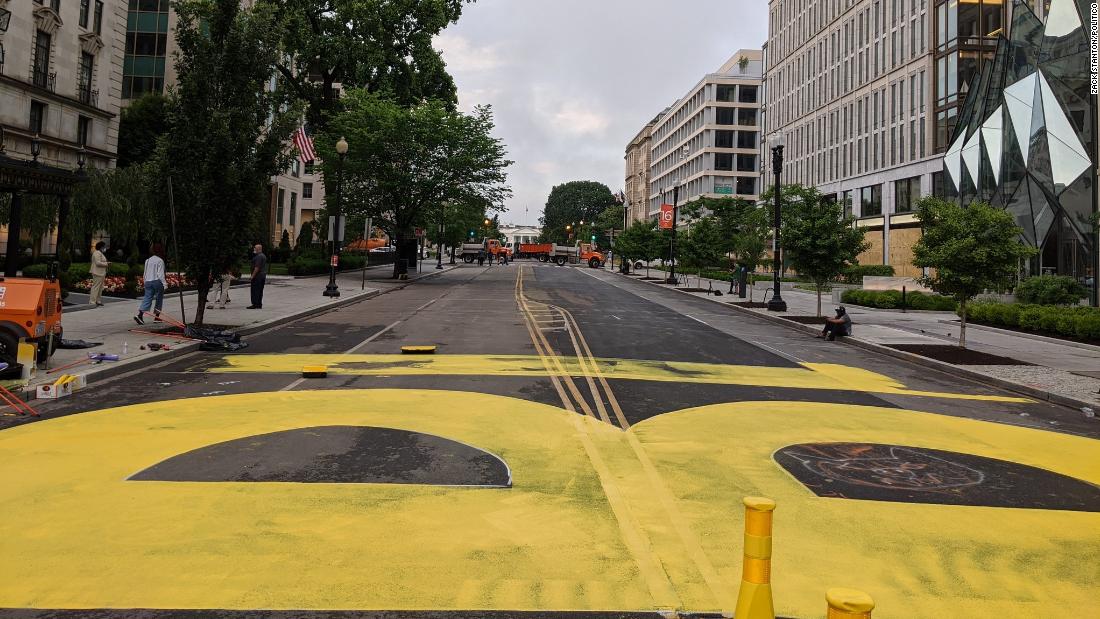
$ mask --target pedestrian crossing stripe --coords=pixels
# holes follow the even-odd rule
[[[836,364],[806,363],[796,368],[715,364],[690,362],[597,358],[584,363],[595,363],[597,372],[607,379],[752,386],[803,389],[839,390],[886,394],[1000,402],[1026,403],[1034,401],[1024,397],[987,394],[971,394],[912,390],[890,377],[867,370]],[[355,354],[261,354],[257,355],[225,355],[219,364],[206,371],[217,373],[275,373],[298,374],[303,366],[326,365],[330,375],[367,376],[461,376],[536,377],[548,376],[547,364],[537,355],[439,355],[411,358],[407,355]],[[576,356],[562,356],[551,359],[568,374],[581,375],[587,373]]]

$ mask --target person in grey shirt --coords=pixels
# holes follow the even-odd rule
[[[252,304],[246,309],[262,309],[264,287],[266,282],[267,266],[267,258],[264,254],[262,244],[256,244],[254,247],[254,254],[252,259],[251,286],[251,300]]]
[[[842,305],[836,308],[836,318],[826,318],[826,323],[820,336],[828,341],[833,341],[836,336],[851,336],[851,331],[852,321],[846,310]]]

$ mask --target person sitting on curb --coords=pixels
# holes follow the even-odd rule
[[[826,318],[826,323],[820,335],[815,337],[823,338],[827,341],[834,341],[836,336],[851,336],[851,329],[852,321],[850,317],[843,306],[836,307],[836,318]]]

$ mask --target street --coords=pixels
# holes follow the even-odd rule
[[[730,612],[735,604],[742,566],[743,496],[764,496],[776,500],[772,582],[779,616],[820,617],[827,587],[853,587],[874,595],[877,617],[1081,617],[1095,611],[1095,583],[1100,577],[1100,425],[1071,409],[1033,400],[851,346],[820,340],[715,303],[603,270],[519,261],[507,266],[467,266],[250,337],[242,354],[194,353],[90,387],[78,397],[40,405],[42,421],[0,417],[0,572],[0,616],[21,617],[156,617],[511,616],[510,612],[577,611],[574,617],[631,616],[620,611]],[[326,378],[302,378],[303,366],[327,366]],[[436,346],[434,354],[402,354],[402,346]]]

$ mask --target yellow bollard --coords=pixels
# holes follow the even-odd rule
[[[875,606],[874,602],[868,594],[858,590],[842,588],[835,588],[827,590],[826,599],[828,606],[827,619],[871,619],[871,612]]]
[[[743,501],[746,508],[743,561],[743,573],[735,613],[735,619],[774,619],[775,615],[770,580],[771,575],[772,533],[773,512],[776,506],[774,500],[758,497],[745,497]]]

